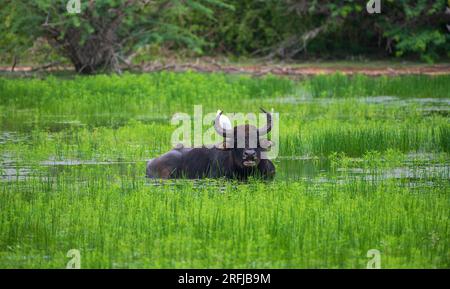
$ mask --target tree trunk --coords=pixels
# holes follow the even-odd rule
[[[70,29],[65,33],[63,38],[60,37],[60,31],[55,29],[48,29],[48,37],[49,42],[71,61],[76,71],[82,74],[92,74],[98,72],[108,72],[112,71],[116,72],[120,72],[118,63],[116,37],[115,27],[111,26],[104,30],[102,29],[93,34],[89,35],[87,39],[81,39],[83,32],[78,29]]]
[[[92,74],[92,73],[105,71],[107,72],[112,71],[119,72],[118,62],[115,48],[116,46],[115,42],[116,40],[115,31],[109,29],[106,31],[101,31],[90,36],[84,43],[80,44],[79,33],[68,34],[66,37],[65,55],[70,59],[78,73],[87,74]]]

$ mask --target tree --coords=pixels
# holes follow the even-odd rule
[[[318,40],[321,50],[327,47],[336,48],[344,41],[344,49],[348,55],[354,50],[372,49],[378,47],[379,50],[398,56],[409,53],[418,55],[424,60],[429,62],[441,55],[445,55],[449,48],[450,37],[446,25],[450,19],[446,1],[414,0],[387,0],[381,2],[381,10],[379,14],[369,14],[366,10],[365,4],[369,1],[356,1],[352,0],[338,1],[317,0],[313,1],[303,0],[284,0],[280,2],[285,6],[286,13],[301,18],[306,25],[275,46],[270,54],[290,58],[294,57],[300,52],[305,51],[309,43]]]
[[[193,23],[198,26],[200,35],[203,27],[211,27],[205,31],[212,43],[209,53],[229,53],[233,55],[241,55],[262,56],[267,58],[294,59],[314,57],[339,59],[350,56],[384,57],[388,56],[421,58],[426,61],[442,58],[450,57],[450,25],[450,2],[443,0],[436,1],[426,0],[380,0],[381,13],[370,13],[365,9],[369,1],[351,0],[336,1],[322,0],[227,0],[236,8],[232,11],[223,9],[215,13],[214,26],[209,19],[201,17],[193,18]]]
[[[384,13],[384,17],[380,19],[377,24],[383,36],[386,40],[386,47],[387,51],[394,54],[399,57],[405,54],[412,54],[419,55],[422,60],[430,62],[442,55],[450,56],[450,27],[446,24],[450,23],[450,0],[447,4],[445,0],[436,1],[422,0],[408,0],[394,1],[393,0],[385,2]]]
[[[6,52],[31,46],[34,40],[40,37],[45,37],[50,45],[62,55],[69,59],[79,73],[88,74],[100,71],[120,71],[119,62],[128,63],[128,58],[137,48],[152,43],[160,43],[166,41],[173,41],[182,43],[193,49],[200,49],[203,41],[184,27],[176,25],[171,19],[181,18],[190,11],[194,10],[208,17],[212,17],[213,11],[209,6],[231,7],[220,0],[115,0],[80,0],[80,13],[70,13],[67,8],[69,0],[7,0],[1,5],[0,16],[3,20],[0,24],[0,34],[9,36],[0,49]]]

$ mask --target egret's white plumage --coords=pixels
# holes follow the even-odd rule
[[[226,116],[222,114],[220,117],[219,121],[222,128],[226,130],[232,128],[230,119]],[[218,110],[216,116],[220,114],[221,110]]]

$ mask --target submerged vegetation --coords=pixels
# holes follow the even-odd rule
[[[304,268],[308,267],[345,268],[364,268],[367,261],[366,254],[369,249],[380,249],[383,268],[404,267],[450,268],[449,238],[450,174],[450,76],[416,76],[380,77],[325,75],[297,80],[270,76],[259,78],[236,75],[162,72],[150,74],[103,75],[71,78],[52,76],[42,79],[0,78],[0,267],[40,267],[63,268],[69,259],[66,254],[69,249],[80,249],[82,268],[133,267]],[[275,181],[267,184],[255,179],[245,183],[206,180],[196,181],[151,182],[145,179],[145,161],[170,149],[170,136],[175,128],[169,122],[175,112],[193,113],[193,106],[202,104],[204,114],[222,109],[226,112],[257,112],[260,106],[280,113],[280,148]],[[205,129],[212,125],[204,122]]]

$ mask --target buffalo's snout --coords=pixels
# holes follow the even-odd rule
[[[242,164],[246,167],[252,167],[257,165],[259,161],[258,159],[256,150],[252,149],[245,149],[242,155]]]

